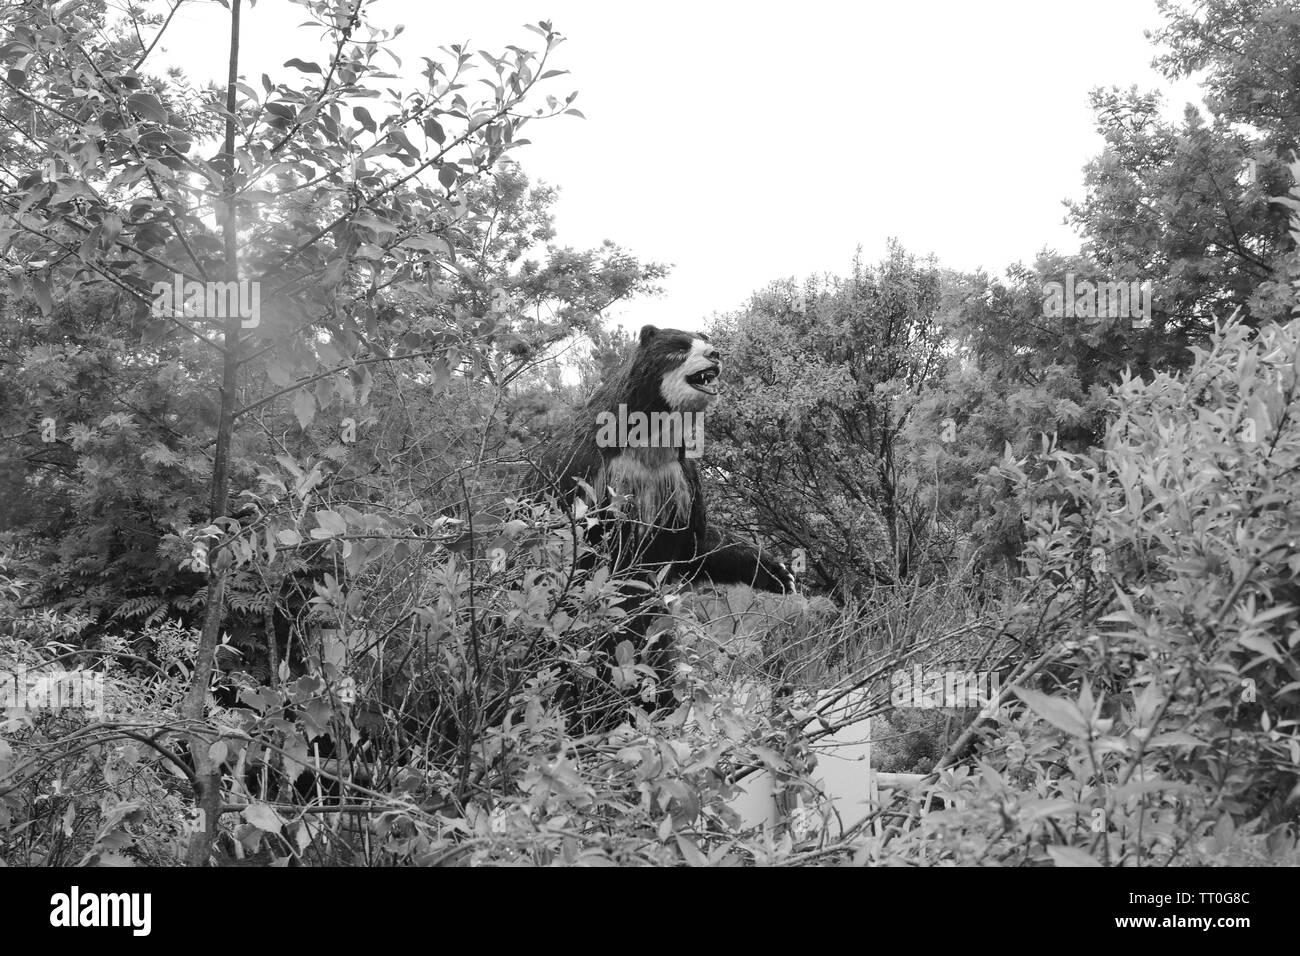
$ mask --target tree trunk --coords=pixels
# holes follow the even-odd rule
[[[201,732],[222,620],[229,551],[218,551],[210,542],[208,554],[208,594],[192,682],[180,709],[183,718],[197,731],[189,736],[189,745],[196,772],[196,798],[200,813],[201,828],[192,834],[186,852],[186,866],[206,866],[217,831],[221,807],[221,769],[209,758],[210,735]],[[235,314],[227,318],[223,336],[222,379],[219,398],[220,406],[210,497],[210,519],[216,519],[227,512],[230,489],[230,454],[233,434],[241,321],[236,309]],[[235,162],[234,149],[235,127],[233,116],[236,105],[241,0],[232,0],[229,62],[226,107],[230,115],[226,119],[223,155],[225,161],[223,190],[225,201],[223,231],[225,271],[229,280],[238,280],[238,226],[233,195]]]

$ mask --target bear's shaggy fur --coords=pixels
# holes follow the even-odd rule
[[[530,492],[553,495],[570,507],[580,496],[589,499],[578,480],[587,484],[599,500],[586,500],[589,507],[608,506],[611,494],[631,496],[619,520],[602,522],[601,537],[610,551],[616,573],[652,575],[667,569],[666,579],[702,580],[717,584],[747,584],[758,589],[777,592],[794,590],[794,579],[784,564],[754,546],[730,539],[708,524],[707,511],[696,461],[688,455],[685,443],[662,448],[669,442],[640,441],[637,447],[601,447],[602,412],[614,416],[639,412],[663,424],[671,418],[661,413],[701,415],[716,398],[721,356],[704,335],[646,325],[631,356],[543,450],[533,471]]]

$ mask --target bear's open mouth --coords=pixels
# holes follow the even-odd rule
[[[714,384],[719,376],[719,366],[713,365],[686,377],[685,380],[687,384],[699,391],[712,395],[718,394],[718,389]]]

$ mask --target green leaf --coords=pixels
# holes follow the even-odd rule
[[[313,419],[316,412],[316,402],[314,397],[308,390],[300,389],[295,395],[292,405],[294,413],[302,428],[306,429]]]
[[[334,367],[340,365],[343,359],[343,355],[335,345],[328,341],[317,341],[315,346],[317,357],[320,364],[326,367]]]
[[[392,233],[398,231],[398,227],[392,223],[373,215],[360,215],[352,220],[354,224],[382,233]]]
[[[1279,663],[1285,663],[1279,651],[1275,640],[1267,635],[1238,635],[1237,642],[1241,645]]]
[[[284,67],[292,67],[301,71],[311,73],[321,74],[322,70],[320,66],[314,62],[305,61],[298,58],[292,58],[284,63]]]
[[[389,139],[398,145],[412,156],[419,157],[419,150],[417,150],[403,131],[399,129],[394,129],[389,134]]]
[[[0,46],[0,61],[6,61],[11,59],[24,57],[32,53],[33,49],[29,44],[21,41],[10,41]]]
[[[143,92],[133,94],[127,97],[127,103],[133,110],[144,118],[160,124],[166,124],[168,120],[167,113],[156,96]]]
[[[42,313],[48,316],[53,312],[53,301],[49,283],[36,275],[30,278],[33,294]]]
[[[266,804],[255,803],[247,807],[242,811],[242,815],[247,822],[258,828],[267,832],[278,833],[282,830],[283,823],[274,809]]]
[[[325,408],[332,400],[334,396],[334,384],[331,378],[326,377],[318,380],[315,386],[314,393],[318,408]]]
[[[1089,737],[1088,723],[1074,702],[1020,687],[1013,687],[1014,692],[1040,717],[1074,737],[1085,739]]]
[[[278,387],[285,388],[292,384],[294,377],[291,370],[278,362],[272,362],[267,365],[266,369],[268,377],[272,383]]]
[[[696,867],[703,867],[708,866],[708,862],[691,838],[677,833],[676,841],[683,857],[689,866]]]
[[[346,257],[340,257],[332,261],[321,278],[321,285],[327,289],[331,289],[338,285],[342,280],[348,264]]]
[[[320,527],[312,532],[313,537],[344,535],[347,531],[347,525],[345,519],[337,512],[330,510],[323,510],[314,513]],[[317,535],[317,531],[323,531],[325,535]]]
[[[451,247],[447,240],[432,234],[410,236],[398,245],[402,247],[426,251],[433,253],[446,254],[450,253]]]

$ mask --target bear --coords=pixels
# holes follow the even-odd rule
[[[716,585],[747,584],[757,589],[780,593],[794,591],[794,578],[786,565],[756,547],[731,538],[710,525],[698,467],[691,453],[691,440],[700,441],[704,411],[717,399],[722,356],[704,334],[646,325],[628,359],[565,424],[534,460],[528,490],[533,495],[548,494],[570,508],[581,497],[589,507],[608,506],[611,492],[628,496],[631,513],[616,524],[617,545],[610,548],[615,572],[660,573],[665,581],[703,579]],[[612,428],[613,422],[632,418],[639,412],[649,427]],[[600,498],[593,502],[580,480]],[[609,529],[602,526],[601,535],[608,540]]]
[[[696,459],[703,434],[703,414],[718,397],[722,357],[705,334],[645,325],[629,357],[562,426],[536,456],[525,488],[530,497],[550,497],[571,513],[580,500],[601,516],[587,540],[599,547],[587,554],[586,565],[593,566],[597,549],[609,562],[615,579],[629,583],[622,624],[597,651],[608,656],[619,641],[630,639],[658,676],[658,705],[671,708],[673,699],[666,673],[672,657],[672,647],[649,648],[646,633],[659,612],[653,591],[644,584],[655,581],[722,585],[745,584],[760,590],[780,593],[795,592],[795,579],[784,563],[757,547],[735,539],[711,525]]]

